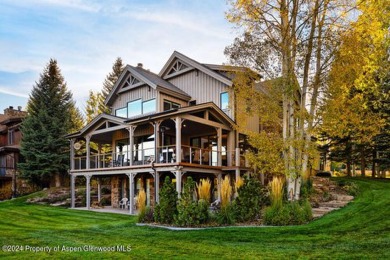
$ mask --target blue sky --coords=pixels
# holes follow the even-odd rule
[[[68,85],[79,107],[83,111],[89,90],[99,91],[117,56],[121,57],[126,64],[135,65],[140,62],[144,64],[144,67],[158,73],[173,51],[176,50],[203,63],[223,63],[228,60],[223,53],[225,46],[231,44],[237,33],[224,17],[228,7],[225,0],[168,0],[164,1],[140,0],[25,0],[21,1],[9,0],[0,0],[0,111],[9,106],[26,106],[29,93],[50,58],[56,58]]]

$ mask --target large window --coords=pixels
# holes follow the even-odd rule
[[[180,108],[180,104],[167,100],[164,100],[164,111],[167,111],[168,110]]]
[[[229,106],[229,96],[228,92],[223,92],[222,94],[221,92],[220,99],[220,108],[224,111],[228,110]]]
[[[119,109],[117,109],[115,114],[120,117],[129,118],[143,114],[152,113],[156,111],[156,99],[153,99],[142,102],[142,99],[138,99],[127,104],[127,107]]]
[[[128,103],[128,118],[129,118],[142,114],[142,100],[140,99]]]
[[[142,104],[142,113],[144,114],[151,113],[156,111],[156,100],[154,99],[150,99],[152,100],[144,101]]]
[[[127,109],[126,107],[124,108],[118,109],[115,111],[115,115],[119,117],[127,118]]]

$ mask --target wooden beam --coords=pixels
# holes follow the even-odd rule
[[[232,130],[231,128],[224,125],[223,124],[208,120],[198,117],[190,115],[182,115],[181,117],[188,120],[200,123],[206,125],[221,128],[227,130]]]

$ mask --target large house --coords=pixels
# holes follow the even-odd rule
[[[240,105],[235,103],[232,88],[234,71],[242,68],[227,67],[220,65],[203,64],[175,51],[158,74],[152,73],[139,64],[135,67],[127,65],[106,100],[106,104],[113,109],[111,114],[101,114],[81,130],[68,136],[71,144],[71,206],[75,208],[75,178],[80,177],[86,178],[86,208],[91,208],[91,177],[97,180],[109,177],[111,185],[111,204],[114,208],[118,207],[122,198],[129,198],[129,211],[133,215],[135,199],[139,190],[143,188],[147,195],[147,204],[152,205],[159,201],[159,189],[166,176],[170,176],[180,194],[183,183],[189,175],[196,181],[205,178],[212,180],[212,196],[214,200],[220,197],[220,184],[223,175],[231,175],[233,179],[249,170],[244,154],[247,147],[245,137],[235,129],[235,106]],[[251,131],[258,131],[258,120],[252,120],[247,126]],[[100,187],[97,195],[100,200]],[[107,147],[111,147],[107,153]]]
[[[4,199],[8,199],[12,196],[16,196],[18,187],[17,176],[17,164],[21,158],[20,153],[20,147],[21,135],[20,126],[22,121],[27,114],[26,112],[21,110],[21,106],[15,109],[11,106],[4,110],[4,114],[0,114],[0,200]]]

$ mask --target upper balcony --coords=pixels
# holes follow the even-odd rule
[[[71,140],[71,171],[103,171],[110,168],[111,171],[127,169],[164,167],[181,165],[200,168],[228,169],[228,167],[248,167],[244,154],[245,148],[243,140],[239,134],[233,128],[233,121],[213,103],[206,103],[197,106],[187,107],[150,115],[146,117],[134,119],[127,119],[106,115],[102,115],[78,133],[68,136]]]
[[[73,160],[74,170],[99,169],[105,169],[122,167],[129,168],[138,168],[142,166],[154,167],[178,164],[175,145],[161,147],[133,150],[133,157],[129,151],[121,152],[111,152],[99,154],[91,154],[89,158],[89,163],[87,163],[87,156],[76,156]],[[248,167],[248,165],[244,153],[238,149],[231,151],[222,150],[224,151],[197,148],[196,147],[181,145],[181,164],[196,166],[235,167],[233,166]],[[90,168],[86,168],[88,164]]]

